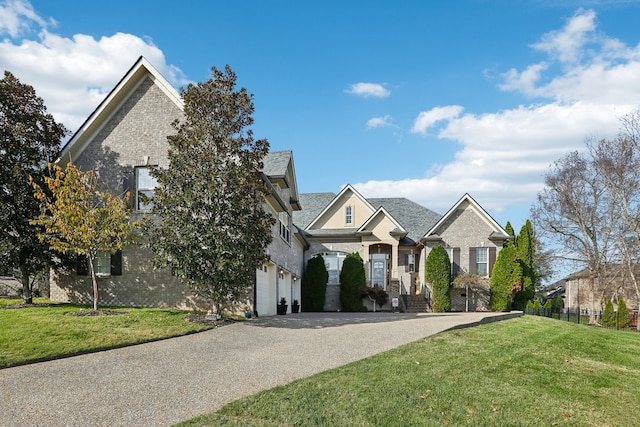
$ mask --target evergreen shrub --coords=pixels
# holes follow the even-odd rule
[[[433,312],[445,312],[451,310],[451,298],[450,293],[452,285],[451,270],[451,264],[446,249],[439,245],[432,249],[427,257],[425,267],[425,281],[431,283],[433,298]]]
[[[366,311],[366,307],[363,305],[359,291],[362,288],[366,286],[366,278],[363,260],[357,252],[353,252],[345,257],[340,274],[340,302],[344,311],[348,311],[359,312]]]
[[[319,312],[323,311],[326,299],[326,293],[328,278],[328,274],[324,260],[321,255],[316,255],[308,261],[307,266],[303,274],[302,287],[302,307],[303,311],[314,311]]]

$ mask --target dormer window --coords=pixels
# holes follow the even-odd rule
[[[348,225],[352,225],[353,223],[353,211],[352,206],[347,206],[345,209],[345,224]]]

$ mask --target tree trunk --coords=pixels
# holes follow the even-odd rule
[[[96,311],[98,310],[98,299],[99,291],[98,284],[94,268],[94,256],[92,256],[89,260],[89,265],[93,286],[93,310]]]
[[[32,304],[33,302],[31,286],[32,286],[28,272],[26,262],[25,260],[20,260],[20,267],[19,265],[21,275],[21,279],[23,290],[22,296],[24,304]]]

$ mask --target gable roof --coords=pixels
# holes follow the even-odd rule
[[[405,198],[372,198],[368,201],[375,207],[384,207],[387,212],[401,224],[403,228],[407,231],[407,236],[401,240],[401,244],[415,244],[424,235],[425,231],[431,229],[438,221],[441,217],[441,215],[417,203]]]
[[[280,151],[268,152],[263,159],[263,167],[262,172],[268,177],[271,182],[279,184],[282,187],[290,189],[291,197],[289,202],[294,208],[294,210],[301,210],[300,204],[295,171],[293,163],[293,154],[291,150]]]
[[[107,96],[90,115],[70,139],[62,148],[59,160],[65,159],[73,161],[81,154],[93,138],[102,128],[119,108],[146,78],[150,78],[180,110],[184,109],[183,101],[177,91],[166,78],[141,55],[134,64]]]
[[[372,211],[376,210],[362,195],[349,184],[341,190],[339,194],[335,196],[331,202],[325,206],[325,208],[304,228],[308,230],[335,204],[338,203],[341,197],[348,192],[352,193],[364,204]]]
[[[373,214],[365,223],[370,222],[382,208],[384,213],[395,223],[399,226],[397,231],[401,234],[407,234],[400,241],[400,245],[413,245],[441,218],[439,214],[419,204],[405,198],[373,198],[367,199],[363,198],[372,208]],[[300,195],[300,200],[303,207],[302,211],[294,212],[293,220],[296,225],[303,229],[307,229],[338,197],[335,193],[308,193]],[[349,229],[343,230],[314,230],[313,235],[323,235],[352,234],[357,230]],[[340,192],[341,195],[347,187]]]
[[[304,208],[300,211],[293,211],[293,221],[300,229],[306,229],[307,227],[332,200],[336,197],[336,193],[327,192],[322,193],[304,193],[299,195],[300,204]]]
[[[502,226],[501,226],[466,192],[451,209],[441,217],[439,221],[431,227],[421,240],[429,240],[430,237],[438,237],[435,231],[453,215],[456,211],[464,202],[468,202],[485,222],[489,224],[494,230],[489,237],[496,240],[505,240],[511,237]]]

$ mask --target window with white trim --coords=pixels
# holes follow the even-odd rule
[[[477,247],[476,250],[476,274],[483,276],[488,276],[488,247]]]
[[[151,200],[153,197],[155,188],[157,187],[157,180],[151,176],[147,167],[135,167],[135,173],[136,189],[135,196],[136,210],[141,211],[149,211],[154,206]]]
[[[279,212],[279,231],[281,238],[287,242],[290,242],[290,215],[286,212]]]
[[[345,224],[349,225],[353,224],[353,210],[352,206],[347,206],[345,209]]]

